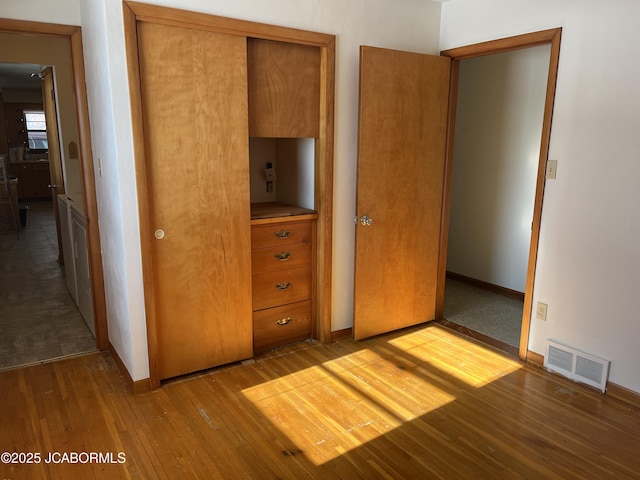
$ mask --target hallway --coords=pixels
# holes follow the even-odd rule
[[[0,232],[0,370],[97,350],[95,340],[67,290],[63,266],[57,263],[57,241],[52,202],[30,202],[26,225],[21,229],[20,237],[16,238],[15,232]]]

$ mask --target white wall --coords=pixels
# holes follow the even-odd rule
[[[282,0],[266,2],[259,0],[201,0],[167,1],[155,0],[148,3],[289,27],[305,29],[337,35],[334,213],[333,304],[333,330],[346,328],[352,325],[355,188],[357,146],[358,68],[359,45],[363,44],[430,53],[438,53],[440,5],[422,0],[344,2],[340,0]],[[94,154],[95,161],[102,160],[102,178],[96,165],[96,178],[109,322],[109,337],[135,381],[148,375],[139,235],[130,112],[122,20],[122,5],[120,0],[81,0],[81,9]]]
[[[545,45],[505,53],[462,60],[460,68],[452,182],[452,191],[447,266],[447,270],[473,278],[521,292],[525,291],[532,220],[549,62],[550,47]]]
[[[640,30],[636,27],[640,13],[640,3],[634,0],[599,1],[547,0],[535,2],[523,0],[454,0],[443,5],[440,47],[444,49],[555,27],[563,27],[561,51],[549,157],[558,160],[557,180],[547,183],[545,195],[533,302],[542,301],[549,305],[547,322],[532,319],[529,349],[544,355],[546,338],[554,338],[612,360],[610,381],[640,393],[640,350],[636,344],[640,334],[640,247],[640,187],[640,162],[637,157],[640,150],[640,91],[637,86],[640,75]]]
[[[95,175],[105,286],[109,340],[126,366],[133,380],[148,378],[149,372],[141,260],[141,253],[133,152],[132,147],[132,128],[126,72],[122,16],[122,6],[119,1],[83,0],[81,4],[83,41]]]
[[[80,10],[79,8],[80,0],[22,0],[18,1],[6,0],[2,0],[1,6],[0,17],[10,19],[72,25],[80,25]]]
[[[315,209],[314,181],[315,167],[315,140],[311,138],[303,138],[295,139],[285,138],[276,140],[278,161],[277,166],[277,200],[282,203],[294,205],[310,209]]]

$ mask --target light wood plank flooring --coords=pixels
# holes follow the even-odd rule
[[[150,479],[421,479],[432,478],[459,479],[571,479],[640,478],[640,410],[588,388],[535,368],[467,339],[439,325],[430,324],[360,342],[346,340],[327,345],[307,342],[263,355],[254,363],[221,368],[165,383],[160,390],[133,396],[107,353],[98,353],[0,373],[0,451],[49,453],[94,452],[125,454],[125,463],[0,465],[0,478],[21,479],[51,478]]]

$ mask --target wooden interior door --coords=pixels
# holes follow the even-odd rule
[[[51,196],[52,196],[58,243],[58,263],[64,263],[62,243],[60,216],[58,209],[57,195],[65,193],[62,167],[59,132],[57,120],[57,115],[54,86],[53,68],[47,67],[42,72],[42,85],[43,107],[45,115],[47,130],[48,153]]]
[[[358,154],[356,251],[355,258],[354,337],[360,339],[395,330],[434,319],[437,281],[449,89],[450,58],[367,47],[360,47],[360,97]]]
[[[150,232],[155,235],[151,249],[153,275],[159,378],[166,378],[246,358],[252,357],[251,259],[247,97],[246,37],[145,22],[138,22],[138,47],[140,71]]]

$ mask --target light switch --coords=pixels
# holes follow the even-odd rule
[[[557,167],[557,160],[548,160],[546,168],[546,178],[549,179],[556,179]]]

